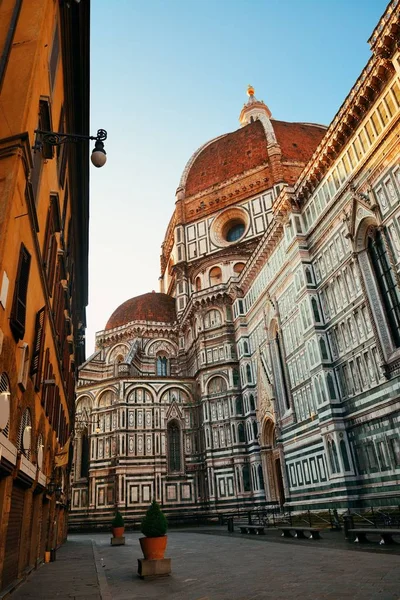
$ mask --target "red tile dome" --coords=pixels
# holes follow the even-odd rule
[[[148,321],[168,323],[172,323],[176,321],[175,303],[175,299],[167,294],[161,293],[151,292],[130,299],[123,303],[113,312],[106,325],[105,329],[108,330],[124,325],[133,321]]]
[[[185,184],[185,194],[187,198],[252,170],[269,164],[268,143],[265,130],[261,121],[256,120],[231,133],[219,137],[203,145],[193,156],[187,167],[187,172]],[[310,159],[326,131],[324,126],[306,123],[292,123],[270,119],[277,143],[281,149],[283,163],[294,163],[303,167]],[[297,166],[295,174],[297,179],[300,170]],[[276,181],[270,180],[271,187]]]

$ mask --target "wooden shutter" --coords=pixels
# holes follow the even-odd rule
[[[50,352],[49,348],[47,348],[45,353],[44,366],[43,371],[44,379],[49,379],[49,371],[50,367],[49,358]],[[42,406],[46,406],[46,401],[47,399],[49,386],[45,386],[42,392],[41,398],[41,402]]]
[[[44,348],[45,334],[44,328],[45,326],[45,306],[36,314],[35,333],[31,366],[31,375],[35,375],[35,389],[38,390],[40,386],[42,375],[42,368]]]
[[[26,304],[29,275],[31,258],[29,253],[23,244],[21,244],[17,274],[15,285],[13,303],[10,319],[10,326],[16,340],[23,339],[25,332]]]

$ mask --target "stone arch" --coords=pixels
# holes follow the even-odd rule
[[[168,357],[174,357],[177,355],[178,349],[177,345],[171,341],[165,338],[162,338],[149,342],[145,348],[145,352],[146,356],[152,357],[156,357],[162,354]]]
[[[116,391],[113,387],[109,387],[101,390],[97,395],[95,404],[94,408],[98,408],[98,409],[111,407],[110,406],[115,402],[117,395]]]
[[[207,394],[214,393],[224,393],[228,388],[228,381],[226,377],[224,375],[220,374],[213,374],[208,378],[206,382],[205,387]],[[221,387],[220,391],[218,391],[210,392],[210,385],[213,386],[213,380],[221,380]],[[214,381],[214,385],[218,382]]]
[[[129,346],[125,343],[117,343],[108,350],[106,357],[106,363],[111,364],[117,362],[124,362],[125,358],[129,351]],[[122,356],[123,361],[117,361],[117,358]]]
[[[192,402],[192,396],[188,390],[183,385],[175,384],[170,384],[165,386],[159,390],[157,395],[160,402],[164,399],[165,395],[171,392],[177,391],[178,392],[182,392],[183,396],[183,403],[185,398],[187,402]],[[175,398],[175,401],[180,402],[180,398]],[[173,392],[170,399],[173,403]]]
[[[136,383],[129,387],[125,394],[126,402],[133,404],[138,403],[143,404],[147,404],[149,399],[149,403],[153,404],[155,400],[155,391],[149,385]],[[142,395],[143,391],[145,393]]]
[[[266,416],[261,423],[260,434],[262,467],[263,471],[265,492],[267,501],[276,502],[282,505],[285,501],[285,493],[284,464],[284,456],[282,450],[277,444],[276,424],[270,417]]]
[[[360,252],[366,249],[367,238],[368,230],[373,227],[378,227],[379,225],[375,217],[368,215],[361,219],[357,226],[354,237],[354,247],[356,252]]]

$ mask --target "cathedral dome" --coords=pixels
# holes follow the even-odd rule
[[[151,292],[129,299],[122,304],[113,312],[106,325],[105,329],[108,330],[124,325],[133,321],[148,321],[168,323],[172,323],[176,321],[175,303],[175,299],[167,294],[161,293]]]
[[[178,189],[183,189],[186,199],[212,189],[225,182],[236,181],[245,175],[261,168],[270,170],[271,158],[269,148],[276,147],[280,148],[282,164],[296,165],[293,174],[289,173],[282,174],[270,173],[268,180],[270,186],[285,178],[290,184],[297,178],[301,169],[310,159],[327,130],[325,126],[307,123],[285,122],[273,119],[269,108],[264,102],[256,99],[253,86],[249,86],[248,91],[249,101],[243,106],[239,119],[241,125],[240,129],[213,139],[204,144],[192,155],[183,172]]]

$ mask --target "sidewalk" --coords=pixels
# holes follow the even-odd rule
[[[56,561],[48,564],[43,564],[38,570],[33,572],[24,583],[19,586],[9,597],[10,600],[65,600],[77,599],[82,600],[102,600],[97,573],[92,540],[89,536],[73,536],[57,550]]]

